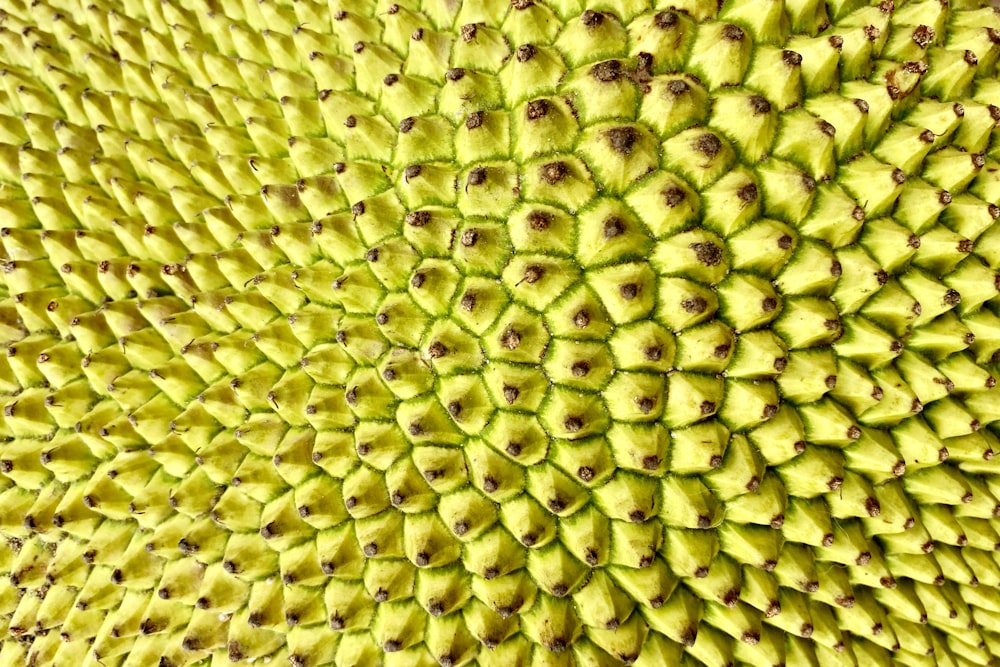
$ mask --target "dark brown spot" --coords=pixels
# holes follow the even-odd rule
[[[545,231],[549,229],[554,219],[553,214],[538,210],[533,210],[527,214],[527,221],[532,230],[537,231]]]
[[[622,67],[620,62],[616,60],[610,60],[598,63],[592,67],[590,71],[593,77],[602,82],[613,82],[620,78],[622,74]]]
[[[535,46],[531,44],[523,44],[516,49],[515,56],[518,62],[524,63],[530,61],[537,54],[537,50]]]
[[[521,282],[527,282],[528,284],[532,284],[536,283],[544,277],[545,271],[543,267],[538,265],[531,265],[526,268]]]
[[[623,221],[616,216],[611,216],[604,221],[603,231],[605,239],[612,239],[624,233],[625,229],[625,225]]]
[[[793,67],[801,66],[802,56],[797,52],[789,50],[783,50],[782,57],[783,62],[786,66]]]
[[[414,211],[407,213],[405,220],[408,225],[416,227],[422,227],[429,223],[432,215],[427,211]]]
[[[448,81],[456,82],[464,78],[466,73],[464,68],[451,68],[447,70],[445,76]]]
[[[693,314],[699,314],[704,312],[708,305],[706,300],[700,296],[694,296],[683,300],[681,303],[682,308],[687,312]]]
[[[744,30],[733,24],[726,24],[722,30],[721,37],[725,40],[733,42],[738,42],[743,40],[745,36]]]
[[[620,155],[627,156],[631,154],[635,144],[640,138],[639,132],[633,127],[629,126],[624,126],[609,129],[603,133],[608,140],[613,150]]]
[[[460,238],[460,243],[466,247],[471,247],[475,246],[479,239],[479,232],[475,229],[467,229],[462,234]]]
[[[688,245],[694,251],[697,259],[703,266],[717,266],[722,262],[723,254],[723,249],[719,246],[712,242],[699,242]]]
[[[684,81],[680,79],[671,79],[666,86],[667,91],[674,96],[677,97],[684,94],[690,90],[690,86]]]
[[[545,117],[548,113],[550,109],[550,104],[548,100],[544,99],[538,99],[529,102],[526,107],[526,118],[529,120],[536,120]]]
[[[758,196],[758,191],[757,186],[753,183],[748,183],[741,187],[737,191],[737,197],[745,204],[749,204],[757,200]]]
[[[693,145],[693,149],[703,154],[709,159],[714,159],[722,149],[722,142],[717,136],[711,133],[702,133],[695,141]]]
[[[465,125],[468,130],[472,130],[481,127],[485,120],[485,111],[475,111],[468,115],[465,120]]]
[[[476,305],[476,295],[471,292],[466,292],[461,298],[460,305],[464,311],[470,312],[474,310]]]
[[[487,167],[476,167],[469,171],[467,178],[467,187],[472,186],[479,186],[486,182],[487,174]]]
[[[870,497],[865,500],[865,506],[866,510],[871,517],[876,517],[880,515],[881,508],[879,503],[877,499]]]
[[[559,161],[544,164],[540,169],[540,176],[548,185],[555,185],[561,182],[569,173],[569,167],[565,162]]]
[[[501,345],[507,349],[512,351],[518,348],[521,342],[521,334],[509,326],[502,334],[500,340]]]
[[[593,480],[596,474],[593,468],[586,466],[580,466],[577,471],[577,475],[581,480],[585,482],[589,482]]]
[[[767,99],[759,95],[752,95],[749,99],[752,111],[755,116],[770,113],[771,109],[771,104]]]

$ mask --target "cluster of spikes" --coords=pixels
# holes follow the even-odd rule
[[[1000,390],[995,389],[1000,348],[1000,12],[975,0],[599,0],[183,0],[6,0],[0,13],[0,654],[0,665],[215,667],[229,662],[302,666],[614,665],[685,666],[993,665],[1000,654]]]

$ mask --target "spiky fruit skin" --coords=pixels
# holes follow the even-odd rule
[[[184,1],[58,2],[9,0],[0,14],[0,484],[0,665],[170,666],[262,662],[297,665],[991,665],[1000,660],[1000,505],[998,357],[1000,353],[1000,13],[973,0],[868,3],[842,0],[614,0]]]

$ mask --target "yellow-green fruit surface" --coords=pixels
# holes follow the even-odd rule
[[[613,666],[976,666],[1000,664],[1000,188],[1000,8],[975,0],[5,0],[0,3],[0,532],[0,667],[218,667],[229,663],[302,667]]]

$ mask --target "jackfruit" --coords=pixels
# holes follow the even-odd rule
[[[0,11],[0,474],[0,665],[131,667],[268,663],[302,666],[613,665],[1000,665],[1000,388],[1000,9],[981,0],[191,0],[6,0]]]

